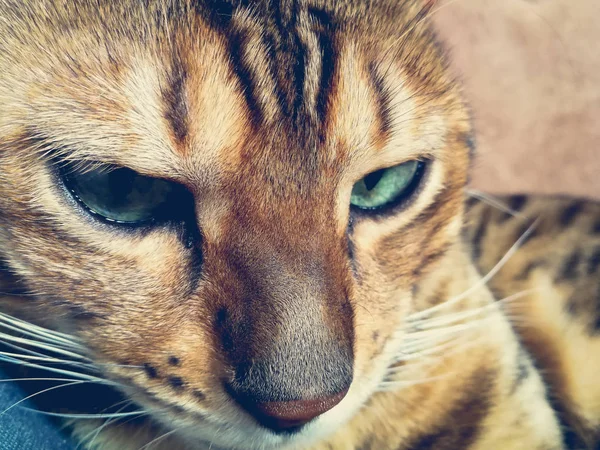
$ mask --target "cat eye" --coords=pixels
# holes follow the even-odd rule
[[[424,165],[422,161],[413,160],[388,168],[378,170],[369,174],[355,184],[353,187],[350,200],[351,205],[362,210],[378,210],[389,207],[399,203],[413,193],[423,173]]]
[[[66,186],[78,202],[84,206],[89,212],[108,221],[116,223],[135,225],[161,220],[168,220],[182,211],[177,206],[181,204],[183,198],[189,198],[191,194],[180,185],[161,179],[144,176],[128,168],[111,168],[109,169],[95,169],[79,172],[75,169],[63,170],[63,179]]]

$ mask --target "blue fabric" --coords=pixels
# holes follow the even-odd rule
[[[76,446],[66,434],[62,434],[59,427],[54,424],[48,417],[19,407],[24,406],[34,408],[30,402],[26,401],[0,416],[0,450],[75,450]],[[14,382],[0,383],[0,412],[4,410],[26,396]],[[0,371],[0,380],[9,378]]]

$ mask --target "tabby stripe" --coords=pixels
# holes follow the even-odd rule
[[[538,235],[536,228],[532,228],[532,223],[526,223],[518,227],[514,237],[514,241],[521,239],[527,232],[528,234],[522,241],[520,245],[521,249],[523,247],[530,241]]]
[[[510,213],[508,212],[502,215],[498,221],[498,223],[504,222],[514,217],[514,213],[520,212],[527,203],[527,197],[523,195],[516,195],[509,198],[508,206],[511,211]]]
[[[334,86],[334,76],[337,66],[337,52],[334,38],[334,34],[336,26],[328,12],[315,8],[309,8],[308,12],[318,25],[318,39],[321,56],[321,73],[319,86],[317,94],[316,109],[317,115],[324,123],[327,117],[330,94]],[[323,130],[320,137],[323,142],[326,137]]]
[[[471,379],[464,383],[463,393],[443,419],[442,423],[433,427],[433,431],[428,434],[416,437],[406,446],[402,446],[397,450],[465,450],[475,443],[481,431],[483,423],[489,412],[491,404],[490,397],[494,384],[494,380],[497,375],[495,371],[488,369],[480,369]]]
[[[595,302],[595,319],[592,324],[592,335],[597,336],[600,332],[600,284],[599,282],[597,289]]]
[[[355,279],[361,286],[362,279],[361,272],[359,269],[359,264],[355,257],[355,245],[353,239],[354,226],[355,222],[351,216],[348,226],[346,234],[346,238],[347,252],[349,257],[351,269]]]
[[[588,275],[592,275],[595,274],[600,266],[600,245],[596,246],[588,262]]]
[[[280,55],[274,55],[276,59],[272,60],[273,64],[278,68],[279,79],[280,103],[285,115],[297,119],[298,107],[301,103],[303,97],[304,71],[304,64],[305,58],[303,46],[295,29],[297,21],[297,2],[294,0],[284,2],[274,2],[274,10],[275,26],[277,27],[280,39],[278,48]]]
[[[425,256],[421,261],[418,267],[414,271],[414,275],[417,276],[419,275],[426,269],[431,265],[438,261],[445,256],[452,246],[452,243],[446,242],[435,252]]]
[[[68,310],[70,315],[73,319],[83,320],[106,319],[109,315],[90,311],[83,306],[79,304],[72,303],[68,301],[62,300],[57,300],[55,299],[51,301],[51,305],[54,306],[64,308]]]
[[[583,209],[583,202],[574,202],[566,208],[562,213],[559,219],[560,226],[566,227],[572,224],[576,217]]]
[[[258,127],[263,121],[264,115],[256,96],[256,87],[253,78],[252,71],[245,61],[244,54],[248,39],[248,36],[243,32],[239,30],[226,35],[228,42],[228,50],[233,70],[237,77],[242,87],[243,94],[250,113],[250,120],[253,126]]]
[[[577,249],[576,251],[572,253],[562,266],[560,271],[555,281],[566,281],[574,279],[578,276],[578,270],[582,257],[581,250]]]
[[[474,235],[471,243],[472,251],[472,256],[475,261],[481,256],[482,250],[481,248],[483,239],[484,239],[491,216],[491,209],[486,208],[483,213]]]
[[[293,38],[296,51],[296,58],[294,70],[295,76],[295,94],[294,103],[292,109],[294,115],[298,116],[304,102],[304,88],[306,76],[306,72],[307,50],[297,31],[293,32]],[[302,129],[304,129],[303,124],[299,124]]]
[[[373,436],[369,436],[355,449],[358,450],[372,450],[376,448],[375,443],[375,439]],[[332,446],[328,446],[333,450],[334,450]]]
[[[285,115],[289,116],[289,111],[287,107],[286,92],[285,87],[278,79],[277,60],[278,62],[279,57],[276,51],[278,45],[273,36],[269,33],[265,33],[262,38],[265,43],[265,46],[267,50],[270,70],[273,80],[276,80],[274,88],[275,94],[277,98],[277,103]]]
[[[168,78],[168,86],[163,90],[162,94],[166,108],[163,115],[170,125],[177,143],[183,143],[187,136],[188,132],[188,126],[187,122],[188,110],[185,100],[184,89],[187,74],[179,58],[175,58],[173,64],[173,69]]]
[[[468,196],[465,201],[465,209],[468,211],[476,205],[480,203],[480,199],[474,196]]]

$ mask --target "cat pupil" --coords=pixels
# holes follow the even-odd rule
[[[381,169],[371,173],[364,178],[364,183],[366,187],[367,190],[370,191],[375,188],[383,176],[384,173],[386,169]]]
[[[119,169],[110,174],[109,175],[109,181],[110,199],[114,204],[114,206],[123,206],[126,202],[128,196],[133,192],[135,177],[132,172],[125,169]]]

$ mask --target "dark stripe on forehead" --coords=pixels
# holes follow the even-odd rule
[[[251,123],[255,126],[259,125],[263,122],[264,114],[257,99],[256,92],[256,83],[249,65],[244,56],[246,50],[248,37],[243,30],[230,30],[227,36],[228,40],[228,49],[231,63],[239,81],[249,110]]]
[[[322,121],[326,117],[329,95],[332,87],[336,63],[334,38],[335,22],[327,11],[311,7],[307,9],[296,0],[244,2],[238,1],[213,0],[196,6],[197,12],[225,37],[228,43],[228,52],[234,72],[238,78],[255,126],[261,125],[266,115],[258,91],[265,80],[274,81],[273,89],[281,113],[293,131],[304,141],[311,135],[315,125],[308,120],[315,116]],[[248,57],[248,46],[251,38],[253,46],[261,42],[269,71],[255,65],[255,61]],[[321,68],[318,74],[307,71],[315,50],[320,52]],[[316,101],[316,113],[307,109],[308,100],[305,95]],[[307,37],[316,33],[316,45],[305,41]],[[315,86],[315,96],[306,92],[307,86]],[[252,20],[242,23],[237,19],[251,15]],[[241,8],[247,10],[243,13],[235,12]]]
[[[258,100],[256,79],[251,69],[252,61],[248,61],[246,54],[250,31],[237,26],[233,20],[234,15],[237,7],[247,2],[220,0],[209,0],[195,3],[196,12],[204,19],[217,31],[222,34],[227,43],[227,50],[233,73],[237,78],[248,108],[251,124],[256,128],[263,122],[264,113]]]
[[[187,75],[185,68],[179,58],[174,58],[173,66],[167,80],[167,84],[162,93],[165,104],[164,115],[171,127],[176,143],[183,143],[187,137],[188,131],[188,122],[187,124],[188,109],[184,92]]]
[[[317,115],[323,122],[327,115],[328,105],[328,101],[333,85],[334,76],[337,63],[337,52],[335,42],[335,34],[336,25],[333,19],[327,11],[315,8],[310,8],[308,12],[317,27],[317,32],[319,45],[321,56],[321,70],[319,87],[316,102]]]
[[[305,72],[306,50],[298,34],[297,26],[298,18],[298,4],[296,0],[289,0],[276,3],[275,12],[275,21],[279,32],[280,54],[279,68],[280,82],[287,89],[286,102],[281,105],[286,114],[296,118],[303,103],[303,92],[305,77]]]

